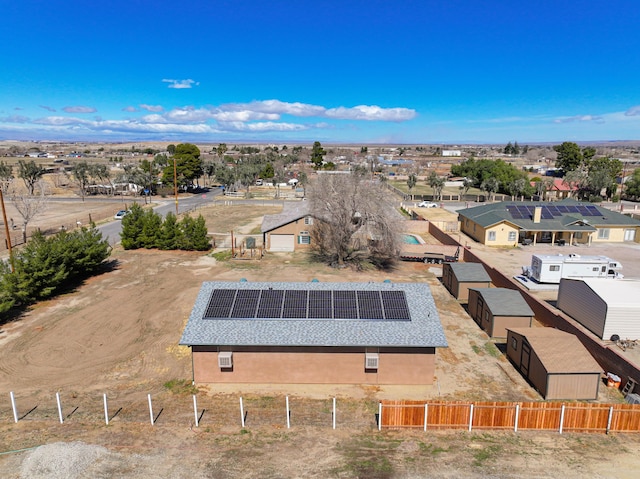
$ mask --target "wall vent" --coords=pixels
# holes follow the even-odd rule
[[[376,370],[378,369],[379,361],[379,357],[378,353],[365,353],[365,369],[370,370]]]
[[[232,353],[233,352],[229,351],[218,352],[218,362],[219,368],[224,369],[232,368],[233,364],[232,357]]]

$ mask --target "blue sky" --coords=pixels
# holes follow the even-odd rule
[[[0,30],[0,139],[132,141],[147,140],[218,142],[222,141],[388,143],[481,143],[640,140],[640,6],[636,0],[436,0],[314,0],[155,1],[133,0],[98,2],[83,0],[0,0],[3,24]]]

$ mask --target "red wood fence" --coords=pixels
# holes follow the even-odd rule
[[[386,400],[380,403],[380,427],[389,429],[410,428],[437,429],[475,429],[536,430],[582,432],[640,432],[640,405],[545,402],[464,402],[459,401],[445,402],[394,401]]]

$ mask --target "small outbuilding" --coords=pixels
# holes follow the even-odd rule
[[[444,285],[447,289],[455,298],[464,303],[468,301],[470,288],[487,288],[491,287],[491,279],[482,263],[444,263],[443,267],[442,280]]]
[[[507,339],[507,357],[528,382],[547,400],[597,400],[603,370],[575,335],[552,328],[509,328]]]
[[[602,339],[609,340],[615,335],[623,339],[640,339],[640,280],[593,278],[595,279],[561,279],[558,294],[557,307]]]
[[[470,315],[491,338],[507,338],[507,328],[522,328],[531,327],[534,313],[524,299],[519,291],[505,288],[470,288],[469,293],[468,310]]]
[[[265,215],[262,222],[261,231],[263,235],[263,243],[267,251],[272,252],[292,252],[302,250],[309,250],[311,243],[311,235],[310,231],[313,226],[314,219],[310,214],[309,202],[305,201],[285,203],[281,214],[269,215]]]
[[[244,282],[207,282],[203,284],[179,343],[192,348],[193,379],[196,383],[325,384],[347,384],[428,385],[433,384],[437,348],[446,347],[447,343],[429,286],[423,283],[336,283]]]

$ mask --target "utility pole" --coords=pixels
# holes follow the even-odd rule
[[[175,200],[176,218],[178,215],[178,195],[177,174],[177,166],[176,159],[174,156],[173,160],[174,172],[174,188]]]
[[[3,219],[5,227],[6,241],[10,259],[11,272],[13,273],[15,272],[14,263],[12,252],[11,237],[10,238],[9,226],[8,226],[6,213],[4,200],[2,188],[0,188],[0,202],[2,209]]]

